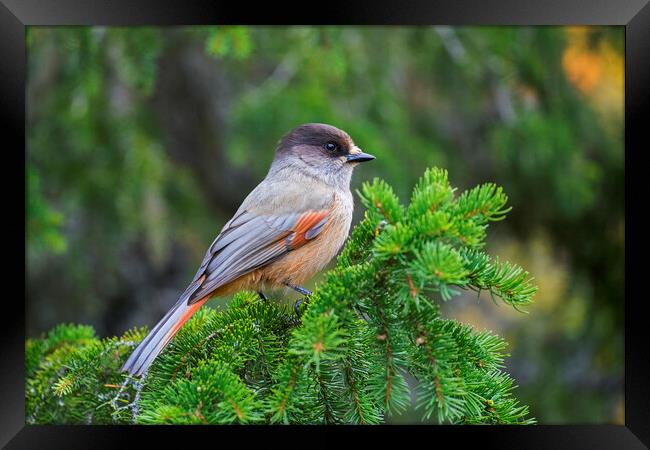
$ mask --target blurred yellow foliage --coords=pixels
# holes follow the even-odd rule
[[[608,118],[612,116],[618,118],[622,117],[624,85],[624,62],[623,55],[611,43],[604,39],[593,40],[594,33],[598,33],[598,27],[580,26],[576,27],[567,27],[567,44],[562,57],[562,64],[567,78],[571,84],[590,100],[599,113]]]
[[[585,317],[585,309],[584,298],[578,296],[567,299],[570,283],[570,272],[567,260],[559,249],[553,247],[552,241],[547,234],[540,230],[534,233],[531,238],[522,242],[512,238],[502,238],[494,242],[491,246],[490,252],[499,255],[500,262],[507,261],[520,265],[530,271],[539,289],[532,305],[524,309],[534,314],[539,319],[542,314],[554,317],[551,324],[560,328],[574,330],[580,329]],[[505,337],[513,344],[515,337],[509,333],[516,328],[515,324],[523,320],[530,320],[530,316],[503,304],[499,299],[495,306],[488,292],[482,291],[477,301],[475,293],[467,293],[462,301],[448,302],[445,306],[445,311],[453,318],[472,325],[478,330],[490,330]],[[558,315],[557,310],[561,303],[561,311],[566,311],[566,314]]]
[[[538,231],[529,240],[522,242],[509,238],[503,239],[494,243],[494,251],[503,259],[518,264],[530,271],[539,289],[534,302],[529,308],[537,312],[553,310],[558,303],[565,300],[569,281],[569,271],[567,266],[568,262],[558,250],[553,247],[552,241],[543,231]],[[520,313],[513,311],[511,315],[515,317],[522,317]]]
[[[613,414],[612,415],[611,423],[623,425],[625,422],[625,407],[624,398],[620,397],[618,401],[616,402]]]

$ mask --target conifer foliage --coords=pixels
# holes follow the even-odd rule
[[[450,300],[462,290],[484,291],[517,309],[530,303],[537,290],[527,272],[517,265],[497,260],[483,251],[488,223],[505,218],[507,197],[495,184],[484,184],[456,196],[445,171],[435,168],[427,170],[416,186],[407,207],[403,206],[386,183],[379,180],[364,184],[359,195],[366,209],[364,219],[354,228],[335,266],[296,315],[291,306],[261,300],[255,293],[238,293],[224,312],[204,307],[177,334],[143,379],[129,379],[117,370],[146,333],[146,328],[131,330],[122,336],[100,340],[89,326],[59,325],[43,338],[26,341],[26,411],[28,423],[71,423],[206,424],[251,423],[324,424],[341,423],[376,424],[405,411],[414,397],[422,418],[444,423],[495,424],[531,424],[528,409],[513,397],[514,381],[503,369],[506,341],[495,335],[440,316],[439,302]],[[406,383],[408,374],[418,381],[414,390]]]

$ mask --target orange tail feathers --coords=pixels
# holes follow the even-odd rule
[[[186,297],[182,297],[166,314],[143,340],[129,357],[120,370],[128,372],[131,376],[139,376],[147,371],[155,359],[162,351],[171,339],[195,312],[208,300],[209,296],[207,296],[195,303],[188,305]]]

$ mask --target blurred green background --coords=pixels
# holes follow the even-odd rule
[[[452,184],[462,189],[490,180],[506,188],[513,209],[506,221],[491,225],[487,250],[529,269],[540,287],[535,303],[523,314],[474,294],[456,298],[444,304],[444,314],[504,336],[511,345],[507,368],[521,387],[515,392],[541,423],[623,423],[624,152],[623,145],[623,27],[223,27],[116,28],[84,27],[28,28],[27,275],[27,334],[34,337],[62,322],[93,324],[100,336],[119,334],[129,327],[154,324],[187,286],[211,241],[244,197],[266,174],[277,140],[288,130],[304,122],[327,122],[348,131],[361,148],[377,156],[377,160],[356,170],[352,188],[376,175],[387,180],[405,203],[416,180],[429,165],[448,168]]]

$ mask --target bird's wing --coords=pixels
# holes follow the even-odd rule
[[[258,214],[243,210],[237,213],[225,226],[208,250],[191,284],[183,295],[188,295],[188,304],[192,304],[208,295],[216,289],[240,277],[272,262],[287,253],[300,247],[317,236],[328,221],[330,213],[329,208],[302,212],[279,214]]]

